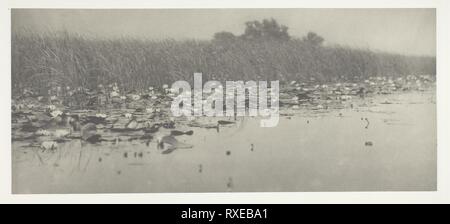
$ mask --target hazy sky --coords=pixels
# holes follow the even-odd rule
[[[309,31],[313,31],[324,37],[327,44],[339,44],[362,48],[406,54],[423,55],[435,55],[436,45],[436,22],[434,9],[171,9],[85,10],[69,9],[65,10],[49,9],[12,9],[12,28],[23,28],[38,30],[64,30],[97,37],[113,37],[128,36],[160,39],[165,38],[184,39],[188,38],[209,39],[218,31],[230,31],[237,35],[241,34],[244,29],[244,22],[251,20],[260,20],[264,18],[274,18],[280,23],[288,26],[291,36],[302,37]]]

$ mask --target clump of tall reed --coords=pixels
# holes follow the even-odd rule
[[[360,80],[375,76],[386,76],[391,77],[426,74],[435,75],[435,58],[374,52],[366,49],[356,49],[340,46],[316,46],[295,38],[285,41],[268,40],[262,41],[251,41],[243,39],[236,39],[232,41],[211,41],[189,40],[180,41],[167,39],[158,41],[127,38],[105,39],[95,39],[65,32],[39,34],[31,32],[15,32],[12,36],[12,95],[22,93],[24,89],[30,89],[43,95],[47,94],[49,89],[59,86],[76,88],[80,87],[88,89],[116,82],[127,91],[145,90],[150,86],[161,86],[177,80],[191,81],[193,72],[202,72],[204,79],[225,80],[279,80],[286,83],[292,80],[303,81],[329,82],[347,80]]]

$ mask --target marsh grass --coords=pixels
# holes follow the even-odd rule
[[[340,46],[315,46],[298,39],[292,39],[288,41],[252,41],[237,39],[232,41],[166,40],[147,40],[127,38],[107,39],[95,39],[65,32],[39,34],[31,32],[13,32],[12,39],[12,94],[20,94],[26,88],[45,95],[50,88],[57,86],[82,87],[88,89],[96,88],[99,84],[106,85],[114,82],[127,91],[137,91],[146,89],[150,86],[160,86],[178,80],[192,81],[193,72],[202,72],[204,80],[279,80],[284,83],[292,80],[325,82],[362,80],[374,76],[402,76],[412,74],[435,74],[435,57],[408,56],[370,51],[366,49],[356,49]]]

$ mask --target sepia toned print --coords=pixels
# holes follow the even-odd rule
[[[12,9],[11,61],[12,115],[12,192],[17,194],[62,193],[141,193],[164,192],[292,192],[315,191],[435,191],[437,186],[436,117],[436,26],[435,9],[117,9]]]

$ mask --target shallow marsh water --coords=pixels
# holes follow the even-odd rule
[[[37,148],[27,147],[20,141],[13,141],[12,159],[13,193],[112,193],[151,192],[218,192],[335,191],[389,191],[436,190],[436,107],[434,89],[423,92],[399,93],[367,99],[371,104],[367,105],[363,102],[356,103],[353,108],[326,110],[290,109],[287,116],[282,116],[277,127],[271,128],[259,128],[259,118],[249,118],[241,119],[234,125],[221,127],[219,133],[214,129],[191,127],[179,127],[194,131],[193,136],[181,136],[179,140],[194,145],[189,149],[179,149],[169,154],[161,154],[153,140],[147,145],[139,141],[104,142],[100,144],[83,144],[78,140],[59,144],[58,150],[51,152],[43,152]]]

